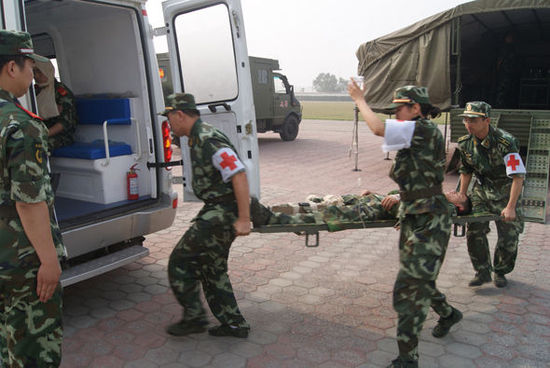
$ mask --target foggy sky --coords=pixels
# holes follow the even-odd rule
[[[422,19],[466,2],[462,0],[418,0],[414,1],[396,0],[241,0],[249,55],[278,59],[283,72],[295,86],[297,91],[311,89],[312,82],[319,73],[330,73],[346,79],[357,73],[357,61],[355,53],[360,44],[394,31]],[[161,0],[149,0],[147,4],[148,14],[153,27],[163,26]],[[156,43],[157,52],[165,52],[166,48],[163,43]]]

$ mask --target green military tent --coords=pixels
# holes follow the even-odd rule
[[[546,80],[545,86],[532,89],[525,88],[521,97],[518,84],[517,106],[511,108],[529,108],[550,109],[550,33],[550,0],[478,0],[463,4],[361,45],[356,53],[359,61],[357,72],[365,77],[366,99],[372,108],[380,112],[391,100],[393,91],[400,86],[410,84],[427,86],[433,103],[443,110],[449,109],[452,105],[463,105],[465,101],[481,99],[491,102],[494,86],[494,73],[499,46],[507,33],[514,32],[518,37],[518,51],[521,57],[521,64],[518,71],[525,80],[532,79]]]

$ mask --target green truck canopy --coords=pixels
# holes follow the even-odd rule
[[[477,0],[460,5],[452,9],[434,15],[404,28],[361,45],[356,53],[359,63],[357,72],[365,77],[366,99],[374,110],[382,111],[391,99],[393,92],[397,87],[409,84],[426,86],[429,90],[432,103],[443,110],[447,110],[454,104],[462,104],[458,97],[462,89],[465,72],[470,78],[474,72],[482,79],[485,72],[479,68],[471,73],[463,68],[469,64],[464,61],[464,48],[470,47],[470,55],[479,56],[480,63],[487,63],[487,59],[496,47],[495,43],[509,30],[520,33],[522,37],[537,38],[541,41],[550,39],[550,0]],[[482,98],[489,82],[480,82],[470,94]]]

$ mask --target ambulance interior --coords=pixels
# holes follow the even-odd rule
[[[57,65],[58,79],[70,88],[76,97],[79,120],[75,137],[75,146],[60,152],[54,151],[50,160],[52,172],[58,180],[55,203],[58,220],[63,230],[111,215],[115,215],[144,206],[158,198],[156,169],[148,169],[147,162],[155,162],[153,123],[158,117],[152,116],[150,82],[151,77],[147,65],[147,44],[142,31],[144,26],[136,9],[82,1],[49,1],[33,0],[25,2],[27,29],[33,37],[35,52],[54,60]],[[139,200],[128,200],[127,173],[132,166],[136,169]]]

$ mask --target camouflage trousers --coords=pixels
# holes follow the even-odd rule
[[[200,322],[206,319],[205,311],[200,298],[200,291],[201,285],[210,309],[215,317],[223,324],[245,327],[250,327],[239,310],[227,272],[228,268],[227,262],[231,245],[235,237],[233,224],[237,217],[237,209],[236,202],[230,204],[218,205],[205,205],[194,220],[194,222],[177,244],[169,257],[168,272],[169,280],[172,290],[180,304],[184,307],[183,320],[193,322]]]
[[[331,205],[320,211],[314,211],[307,213],[293,215],[289,215],[281,213],[273,213],[268,224],[296,224],[317,223],[322,222],[327,224],[330,232],[344,230],[341,225],[343,223],[389,219],[396,219],[398,206],[396,204],[389,212],[382,206],[381,202],[384,196],[376,194],[370,194],[365,196],[349,195],[342,196],[343,201],[343,205]]]
[[[8,221],[4,219],[0,223],[0,333],[0,357],[4,368],[29,368],[57,367],[61,364],[62,326],[62,290],[60,285],[52,296],[45,304],[40,301],[36,292],[36,277],[40,263],[24,232],[14,232]]]
[[[72,135],[68,135],[64,133],[66,132],[62,132],[58,134],[57,135],[48,137],[48,143],[50,150],[51,151],[56,150],[55,149],[69,145],[71,145],[74,141],[74,139]]]
[[[401,229],[399,245],[400,267],[394,287],[393,294],[393,307],[398,314],[397,337],[400,358],[407,361],[418,361],[418,338],[430,307],[439,315],[447,318],[452,312],[451,306],[447,303],[446,298],[436,287],[436,280],[444,258],[450,235],[452,221],[449,214],[427,214],[406,215],[401,218]]]
[[[516,209],[517,220],[511,222],[495,221],[498,237],[494,255],[493,268],[491,262],[489,246],[487,235],[490,231],[488,222],[474,223],[468,224],[467,231],[467,243],[468,251],[473,267],[476,272],[487,272],[494,271],[495,273],[504,274],[510,273],[514,268],[518,252],[519,234],[523,232],[524,226],[522,215],[521,207]],[[497,201],[483,200],[480,194],[475,189],[471,197],[474,213],[487,212],[499,215],[506,206],[508,202],[508,197]]]

